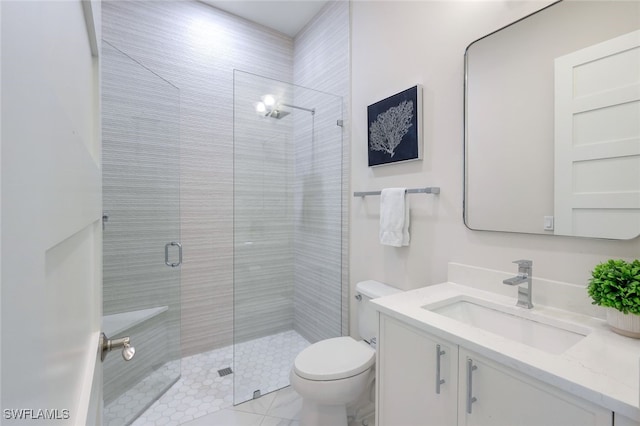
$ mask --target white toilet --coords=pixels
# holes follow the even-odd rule
[[[369,300],[380,297],[401,292],[401,290],[376,281],[359,282],[356,286],[356,292],[359,332],[364,341],[357,341],[351,337],[345,336],[323,340],[311,345],[299,353],[295,360],[290,375],[291,386],[300,394],[303,400],[303,406],[300,420],[301,426],[347,426],[347,406],[354,403],[373,390],[375,375],[375,345],[377,330],[377,313],[370,305]]]

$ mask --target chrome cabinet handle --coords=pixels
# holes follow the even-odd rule
[[[177,242],[173,241],[171,242],[166,244],[165,247],[165,263],[167,266],[174,267],[180,266],[182,263],[183,258],[182,249],[182,245]],[[169,247],[172,246],[177,246],[178,248],[178,252],[179,258],[177,263],[173,263],[169,262]]]
[[[436,347],[436,394],[440,394],[441,389],[441,385],[445,383],[445,379],[441,379],[441,356],[445,354],[446,353],[443,349],[442,351],[440,344],[437,344]]]
[[[468,358],[467,361],[467,391],[466,406],[466,410],[468,414],[472,414],[472,404],[477,401],[477,398],[473,397],[472,384],[472,375],[473,371],[477,369],[477,366],[473,365],[472,359]]]
[[[115,339],[110,339],[104,334],[106,333],[101,333],[100,339],[101,361],[104,361],[108,353],[112,350],[122,348],[122,356],[125,361],[130,361],[134,357],[135,353],[135,348],[131,345],[129,336],[121,338]]]

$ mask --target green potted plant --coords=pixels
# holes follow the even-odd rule
[[[595,266],[592,272],[592,277],[589,281],[588,294],[593,298],[593,304],[607,308],[607,321],[614,332],[630,337],[640,338],[640,260],[636,259],[630,262],[618,259],[611,259]]]

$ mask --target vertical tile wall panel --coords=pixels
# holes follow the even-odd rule
[[[345,124],[342,130],[342,189],[336,198],[328,194],[320,204],[308,205],[308,209],[299,210],[295,213],[305,219],[296,226],[295,243],[295,263],[296,267],[295,286],[294,319],[295,329],[311,341],[348,333],[348,296],[349,286],[348,263],[349,150],[349,98],[350,82],[349,37],[350,14],[348,1],[336,1],[328,3],[314,19],[294,39],[294,84],[342,96],[342,116]],[[336,177],[340,177],[339,158],[332,153],[316,152],[320,159],[317,163],[317,175],[323,180],[335,181],[329,186],[334,190]],[[298,199],[309,199],[306,191],[321,184],[308,178],[309,165],[305,160],[304,147],[295,151],[299,161],[296,165],[296,182],[304,182],[306,173],[308,182],[297,187],[295,195]],[[330,236],[332,230],[340,229],[341,236],[337,243]],[[342,209],[338,214],[329,212],[335,207]],[[328,223],[321,217],[330,218]],[[323,231],[321,227],[331,225]]]

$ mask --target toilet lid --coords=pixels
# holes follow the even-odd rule
[[[298,376],[311,380],[335,380],[350,377],[361,373],[369,369],[375,362],[375,351],[367,345],[359,342],[348,336],[323,340],[311,345],[298,354],[294,362],[294,370]]]

